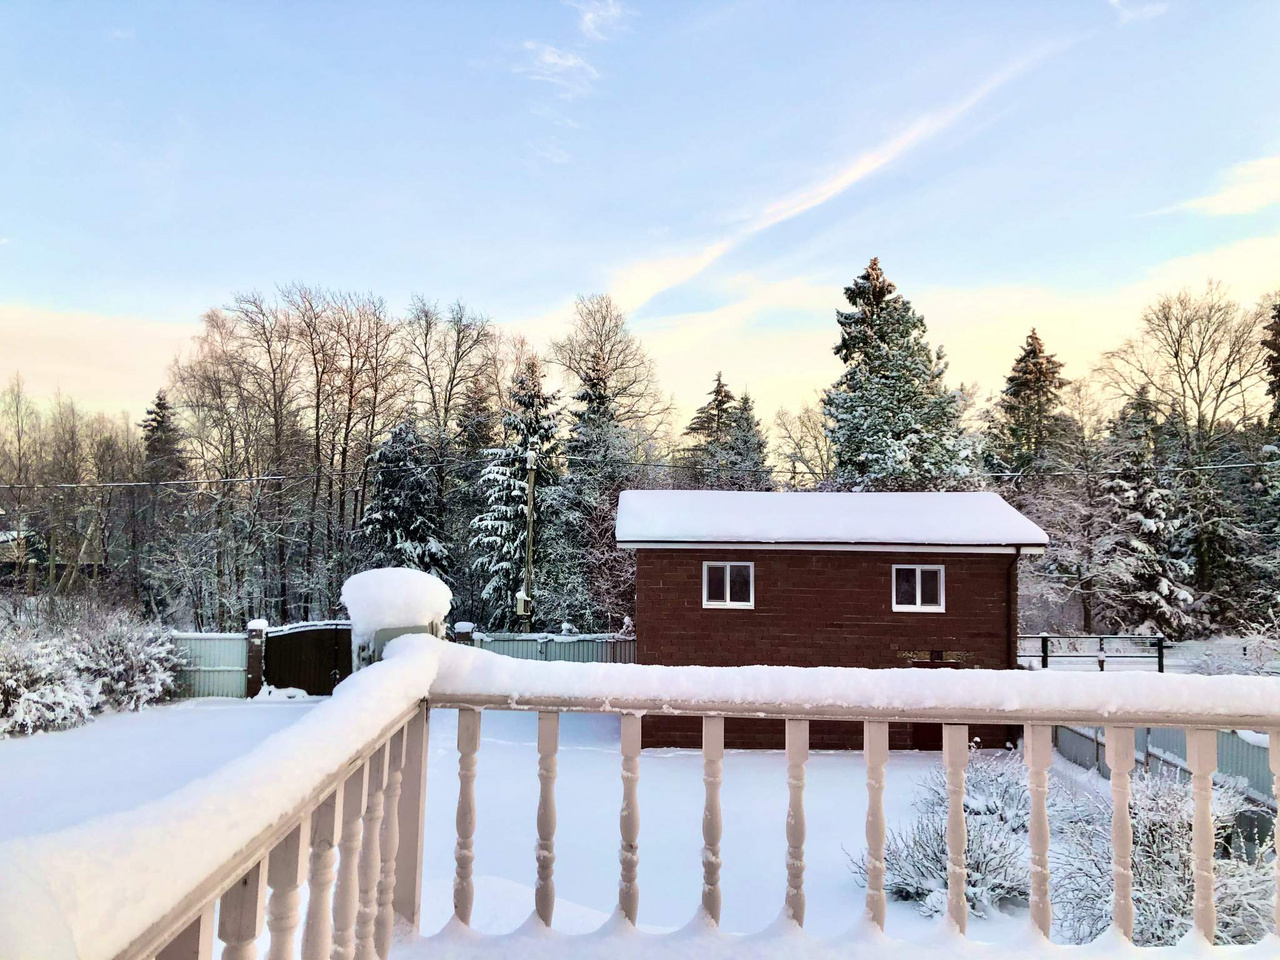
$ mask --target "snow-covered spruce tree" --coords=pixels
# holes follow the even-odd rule
[[[1273,430],[1280,427],[1280,298],[1272,306],[1269,319],[1263,328],[1264,336],[1262,343],[1265,354],[1265,374],[1267,383],[1266,392],[1273,399],[1268,422]]]
[[[454,619],[482,623],[486,620],[482,592],[488,579],[474,568],[471,521],[485,510],[486,502],[480,486],[480,478],[486,465],[486,453],[496,445],[499,416],[489,384],[481,377],[474,377],[466,386],[456,420],[455,452],[459,461],[452,473],[453,487],[449,500],[448,540],[452,545],[453,562]]]
[[[632,436],[618,421],[616,400],[610,393],[603,360],[585,366],[564,447],[566,473],[553,494],[554,507],[544,568],[546,580],[543,612],[550,622],[568,623],[580,631],[617,630],[634,611],[634,554],[617,548],[614,531],[619,496],[637,470],[629,461],[635,458]]]
[[[759,420],[754,413],[754,400],[745,392],[729,410],[727,416],[727,427],[723,440],[708,443],[705,448],[705,469],[708,476],[707,485],[716,489],[768,491],[776,488],[768,462],[768,446]]]
[[[975,483],[975,449],[961,428],[961,399],[942,384],[946,368],[941,349],[934,353],[925,339],[925,321],[887,279],[874,257],[863,274],[844,292],[853,310],[836,313],[842,336],[834,350],[847,369],[824,396],[823,406],[836,459],[835,482],[851,490],[926,490],[965,487]]]
[[[158,391],[152,405],[147,410],[141,424],[144,455],[144,479],[153,484],[180,478],[184,471],[184,460],[181,447],[182,436],[165,390]]]
[[[990,465],[994,472],[1024,474],[1042,469],[1049,459],[1053,443],[1065,427],[1061,413],[1062,393],[1068,382],[1061,375],[1063,364],[1045,350],[1043,343],[1033,327],[1027,338],[996,404],[996,414],[987,449]]]
[[[1181,638],[1194,625],[1188,610],[1192,597],[1185,585],[1191,573],[1186,564],[1172,555],[1171,542],[1178,525],[1171,493],[1159,483],[1154,456],[1157,425],[1155,407],[1143,394],[1126,404],[1112,425],[1107,463],[1113,473],[1102,484],[1108,506],[1100,549],[1105,561],[1098,577],[1099,607],[1110,629],[1118,633],[1161,634],[1174,639]]]
[[[386,440],[369,459],[373,478],[373,491],[362,520],[361,535],[370,546],[374,563],[383,566],[411,567],[446,579],[449,571],[449,556],[441,537],[435,512],[436,473],[413,419],[409,419],[396,426]]]
[[[695,413],[683,432],[684,444],[678,455],[678,461],[684,468],[685,482],[696,488],[715,488],[717,480],[713,458],[728,442],[738,400],[724,382],[718,371],[709,398]]]
[[[509,439],[506,446],[487,451],[489,462],[480,476],[479,487],[485,499],[485,510],[472,521],[475,570],[485,579],[482,596],[490,613],[488,626],[493,629],[517,629],[521,625],[517,609],[517,596],[523,589],[527,536],[527,471],[531,455],[536,465],[534,507],[534,580],[540,583],[539,559],[545,552],[550,508],[558,479],[556,459],[558,455],[556,395],[545,392],[541,363],[532,357],[518,368],[511,386],[508,409],[504,412],[503,425]],[[537,603],[538,588],[535,583],[533,620],[540,625],[546,622]]]

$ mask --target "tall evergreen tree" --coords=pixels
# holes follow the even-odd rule
[[[1194,625],[1188,609],[1193,598],[1185,585],[1192,573],[1187,564],[1173,555],[1172,542],[1179,525],[1171,492],[1159,483],[1155,459],[1158,426],[1155,406],[1144,393],[1126,404],[1113,424],[1108,461],[1112,475],[1102,484],[1108,507],[1101,549],[1104,559],[1098,582],[1102,613],[1116,632],[1147,634],[1160,633],[1178,640]]]
[[[406,420],[394,428],[386,440],[370,458],[373,492],[362,519],[361,534],[372,549],[373,561],[381,566],[403,566],[421,570],[448,579],[450,563],[436,510],[438,504],[434,464],[413,420]]]
[[[617,399],[611,394],[606,365],[602,362],[589,363],[581,376],[565,447],[566,472],[556,492],[552,535],[546,566],[549,600],[554,609],[554,620],[570,623],[578,630],[617,630],[634,611],[634,555],[617,547],[614,532],[619,495],[635,474],[632,437],[618,419]]]
[[[707,488],[716,486],[716,477],[711,460],[727,443],[737,402],[736,397],[724,382],[721,373],[717,372],[712,389],[708,394],[709,398],[694,414],[683,433],[685,442],[678,455],[679,462],[687,472],[687,481],[696,487]]]
[[[1263,327],[1264,336],[1262,342],[1265,353],[1265,375],[1267,383],[1266,392],[1273,399],[1268,424],[1274,429],[1280,426],[1280,298],[1272,306],[1269,320]]]
[[[717,489],[771,491],[775,486],[768,462],[768,446],[759,419],[755,416],[753,399],[745,391],[742,396],[729,410],[724,438],[708,444],[706,457],[709,477],[708,485]]]
[[[491,612],[488,625],[497,629],[518,629],[517,596],[523,591],[527,536],[527,477],[530,460],[535,464],[534,519],[534,570],[536,582],[544,579],[538,565],[547,537],[548,511],[557,479],[557,430],[556,395],[545,392],[541,365],[534,357],[517,369],[509,396],[509,408],[504,412],[503,425],[509,439],[506,446],[488,450],[489,462],[480,476],[479,487],[485,499],[485,510],[472,522],[475,570],[486,580],[481,594]],[[535,603],[534,620],[540,624],[546,621]]]
[[[142,431],[144,455],[143,471],[146,482],[158,483],[180,479],[184,471],[184,465],[181,446],[182,437],[165,390],[161,389],[139,425]]]
[[[860,490],[928,490],[970,485],[975,479],[974,449],[961,430],[961,400],[942,384],[946,368],[942,351],[933,352],[925,339],[925,322],[885,276],[874,257],[865,271],[844,293],[853,310],[836,313],[842,336],[834,351],[847,369],[825,394],[823,404],[836,460],[835,481],[846,488]]]
[[[1062,431],[1064,424],[1061,414],[1061,392],[1068,382],[1061,375],[1063,364],[1046,351],[1034,327],[1027,337],[1021,352],[1013,366],[997,404],[998,415],[992,453],[1000,457],[1000,465],[1008,471],[1023,474],[1046,462],[1050,444]]]

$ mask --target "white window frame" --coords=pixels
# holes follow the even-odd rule
[[[945,613],[946,602],[945,566],[933,564],[894,564],[892,568],[890,588],[892,609],[895,612],[932,613]],[[939,575],[939,605],[920,605],[920,572],[925,570],[937,571]],[[916,600],[915,604],[900,604],[897,599],[896,583],[898,570],[911,570],[915,572]]]
[[[702,608],[717,609],[754,609],[754,562],[724,560],[726,561],[704,561],[702,565]],[[749,570],[750,599],[746,602],[736,602],[729,600],[730,592],[730,577],[729,568],[735,566],[746,566]],[[725,601],[709,601],[708,596],[708,568],[713,567],[725,567]]]

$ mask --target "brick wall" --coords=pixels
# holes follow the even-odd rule
[[[1010,605],[1010,572],[1013,556],[996,554],[877,553],[853,551],[642,549],[637,551],[637,661],[641,663],[728,666],[763,664],[807,666],[910,667],[914,654],[933,655],[962,666],[996,669],[1016,667]],[[939,564],[945,566],[945,613],[893,612],[891,601],[891,571],[894,564]],[[702,562],[729,560],[755,563],[755,609],[718,609],[702,607]],[[643,722],[644,745],[699,746],[700,720],[650,717]],[[726,726],[726,745],[738,747],[781,747],[781,721],[730,721]],[[810,730],[813,747],[861,747],[861,724],[814,724]],[[912,730],[908,724],[891,727],[891,746],[933,748],[938,728]],[[984,742],[1003,744],[1008,730],[982,730]]]

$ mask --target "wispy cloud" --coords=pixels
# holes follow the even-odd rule
[[[1153,19],[1163,15],[1169,11],[1169,4],[1162,2],[1149,2],[1132,4],[1123,0],[1108,0],[1109,5],[1116,13],[1122,26],[1134,22]]]
[[[538,141],[528,141],[527,145],[534,154],[541,159],[554,164],[565,164],[571,159],[571,155],[564,148],[559,141],[553,138],[548,138]]]
[[[590,92],[599,76],[598,71],[580,55],[537,41],[529,40],[524,42],[523,47],[530,55],[526,61],[513,67],[514,72],[524,75],[535,81],[555,87],[561,99],[573,99]]]
[[[4,246],[10,244],[10,238],[6,236],[0,236],[0,246]]]
[[[1224,216],[1249,214],[1273,205],[1280,204],[1280,155],[1240,163],[1232,167],[1225,175],[1223,185],[1217,191],[1170,208],[1176,210],[1190,210],[1213,216]]]
[[[133,40],[135,37],[135,29],[132,27],[115,27],[109,28],[106,32],[106,38],[112,42],[119,42]]]
[[[950,128],[995,91],[1038,62],[1062,49],[1063,43],[1038,47],[990,76],[964,97],[943,109],[923,114],[896,135],[855,156],[835,173],[797,191],[765,204],[752,214],[734,231],[705,245],[701,250],[683,255],[643,260],[623,267],[613,275],[610,290],[626,308],[634,310],[661,292],[684,283],[704,271],[729,250],[752,235],[823,205],[931,138]]]
[[[634,13],[618,0],[565,0],[566,4],[579,12],[579,30],[586,39],[597,41],[604,41],[625,28],[627,21]]]

